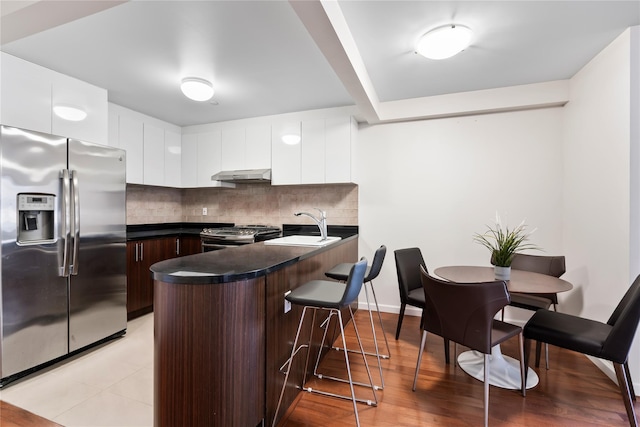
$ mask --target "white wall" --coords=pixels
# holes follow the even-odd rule
[[[631,81],[636,86],[634,124],[638,127],[638,69],[631,74],[631,32],[627,30],[570,80],[570,101],[565,108],[564,156],[565,171],[564,175],[565,211],[563,222],[564,246],[567,256],[568,271],[566,277],[576,288],[562,303],[564,311],[601,321],[606,321],[630,284],[640,272],[640,262],[637,258],[638,243],[638,218],[640,214],[638,207],[640,184],[637,180],[640,162],[638,158],[638,134],[631,140]],[[630,369],[637,383],[640,372],[638,360],[639,343],[635,343],[631,356]],[[606,364],[602,368],[613,377],[612,367]],[[639,34],[636,28],[634,33],[636,50]]]
[[[414,246],[421,248],[429,269],[448,264],[488,265],[488,251],[472,241],[472,233],[482,231],[497,210],[513,226],[525,217],[530,227],[538,227],[531,240],[551,254],[564,254],[567,259],[566,279],[574,284],[574,290],[560,296],[560,310],[605,322],[640,269],[640,28],[634,27],[621,35],[570,80],[570,100],[566,107],[360,127],[358,143],[360,198],[360,255],[371,256],[379,244],[387,244],[389,253],[375,287],[382,310],[398,312],[399,298],[393,253],[395,249]],[[640,374],[640,343],[635,342],[630,355],[630,368],[636,384]],[[530,314],[511,308],[506,317],[521,322]],[[614,377],[611,365],[595,361],[609,376]]]
[[[419,246],[430,271],[439,266],[456,264],[489,265],[489,252],[471,239],[474,232],[485,232],[485,225],[492,222],[498,210],[503,220],[514,226],[524,219],[532,229],[538,227],[531,239],[549,254],[562,254],[563,197],[562,130],[563,109],[559,107],[545,109],[388,124],[360,128],[358,140],[360,255],[371,257],[378,246],[384,243],[389,250],[380,277],[374,282],[382,311],[397,312],[400,304],[393,250],[401,248]],[[517,317],[519,309],[512,309]]]

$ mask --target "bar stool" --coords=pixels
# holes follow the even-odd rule
[[[341,395],[314,389],[301,385],[302,390],[328,396],[352,400],[357,426],[360,426],[357,408],[357,402],[365,403],[371,406],[377,406],[378,401],[371,374],[350,305],[358,296],[363,284],[367,263],[364,257],[353,265],[348,276],[346,283],[339,283],[320,280],[312,280],[295,289],[285,297],[292,304],[303,306],[303,309],[289,359],[283,366],[287,366],[284,380],[272,424],[275,427],[278,414],[293,362],[293,358],[301,348],[307,348],[307,357],[304,372],[307,371],[310,353],[311,343],[317,310],[329,310],[330,314],[337,316],[344,348],[346,348],[346,342],[342,318],[341,309],[348,308],[365,366],[369,380],[369,386],[373,393],[373,400],[361,399],[356,398],[349,361],[348,352],[344,352],[351,396]],[[311,333],[309,337],[309,343],[297,346],[307,309],[313,310]],[[332,379],[337,379],[332,377],[323,376],[319,378]]]
[[[384,381],[380,359],[390,359],[390,348],[387,339],[377,299],[373,285],[373,280],[379,275],[386,253],[386,245],[381,245],[374,254],[372,265],[367,268],[364,280],[364,287],[367,304],[375,349],[375,353],[365,352],[368,356],[376,356],[378,364],[381,386],[376,388],[384,389]],[[387,354],[380,354],[369,295],[367,283],[371,289],[382,333],[386,344]],[[325,273],[327,277],[344,282],[346,281],[353,263],[342,263],[335,266],[330,270]],[[334,347],[335,351],[343,348]],[[355,351],[347,349],[347,351]]]

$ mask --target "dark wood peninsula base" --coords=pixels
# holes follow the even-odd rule
[[[163,261],[151,267],[155,281],[154,294],[154,423],[155,427],[193,426],[254,426],[271,424],[284,377],[278,370],[288,358],[301,312],[297,307],[284,314],[284,293],[310,280],[325,279],[324,273],[339,262],[355,262],[357,258],[357,234],[321,249],[305,247],[267,246],[261,243]],[[300,391],[292,386],[287,389],[279,416],[283,415]],[[300,383],[305,359],[298,357],[290,378],[290,384]],[[317,354],[321,338],[321,330],[315,327],[311,357]]]

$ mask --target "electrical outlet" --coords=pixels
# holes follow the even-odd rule
[[[203,207],[202,210],[202,215],[205,216],[208,214],[208,209],[205,207]]]
[[[285,297],[284,303],[284,313],[289,313],[287,312],[291,311],[292,305],[291,307],[291,302],[289,302]],[[285,292],[284,296],[286,297],[288,295],[292,292],[291,291],[290,289],[289,291]]]

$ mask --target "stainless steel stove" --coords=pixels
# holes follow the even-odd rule
[[[205,252],[222,249],[232,246],[237,246],[266,240],[279,236],[281,232],[280,228],[274,226],[262,225],[238,225],[240,226],[216,228],[204,228],[200,234],[202,247],[202,252]]]

